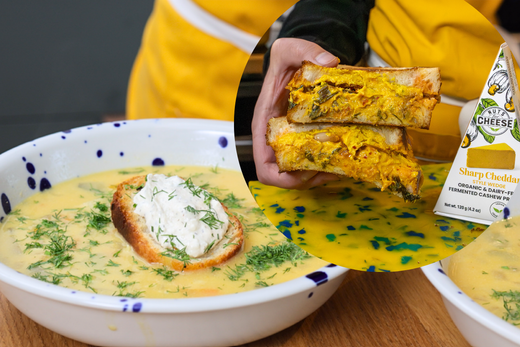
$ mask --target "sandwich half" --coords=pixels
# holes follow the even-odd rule
[[[440,92],[441,82],[439,69],[435,67],[431,68],[416,67],[404,68],[365,68],[340,65],[336,68],[324,67],[305,61],[286,88],[290,91],[287,121],[294,123],[352,123],[420,128],[425,129],[429,128],[432,110],[440,99]]]
[[[289,123],[285,117],[278,117],[269,120],[266,136],[267,144],[273,148],[280,172],[285,172],[307,170],[313,170],[351,177],[355,179],[371,183],[383,190],[388,190],[407,201],[414,201],[420,198],[420,190],[423,180],[422,169],[415,159],[404,128],[396,127],[378,127],[365,125],[347,124],[343,125],[329,124],[303,124]]]

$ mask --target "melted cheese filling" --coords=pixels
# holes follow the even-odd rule
[[[385,120],[389,118],[396,118],[400,123],[404,120],[411,121],[415,119],[424,103],[425,97],[419,88],[397,84],[394,80],[389,78],[384,74],[373,72],[350,70],[338,70],[328,69],[328,73],[313,82],[306,81],[302,84],[296,86],[293,80],[287,87],[290,91],[289,102],[295,105],[306,103],[313,106],[305,110],[305,115],[312,119],[316,119],[323,115],[334,117],[335,112],[343,117],[349,116],[356,118],[362,111],[365,122],[374,124],[381,120]]]
[[[297,166],[302,170],[308,169],[315,165],[328,172],[334,172],[334,168],[339,168],[353,178],[369,182],[379,181],[382,185],[381,190],[386,189],[395,183],[397,176],[404,187],[416,185],[417,179],[421,169],[414,159],[408,157],[409,151],[402,142],[390,146],[386,144],[384,136],[374,131],[367,131],[365,127],[357,126],[334,127],[324,130],[314,130],[297,133],[287,133],[280,136],[272,146],[275,152],[283,152],[284,159],[293,166]],[[314,138],[321,133],[325,133],[332,138],[337,138],[337,141],[319,141]]]
[[[0,262],[22,273],[69,288],[109,295],[146,297],[151,298],[176,298],[210,296],[242,292],[291,280],[329,264],[313,257],[295,261],[284,261],[279,266],[271,265],[264,271],[257,271],[251,266],[246,266],[246,255],[267,250],[271,247],[286,247],[286,238],[269,222],[253,200],[240,172],[228,170],[202,167],[182,167],[166,166],[97,173],[54,185],[51,189],[35,194],[16,206],[0,225]],[[117,184],[136,175],[147,173],[177,175],[192,179],[194,184],[205,188],[220,199],[242,221],[244,228],[244,248],[234,257],[221,266],[188,272],[175,272],[161,265],[148,263],[139,256],[117,231],[110,220],[110,203]]]

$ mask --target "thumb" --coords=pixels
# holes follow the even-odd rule
[[[271,50],[271,64],[276,66],[283,70],[289,67],[295,68],[295,69],[299,68],[304,60],[310,61],[318,65],[332,67],[337,66],[340,60],[317,44],[306,40],[293,38],[279,38],[273,44]]]
[[[313,59],[310,61],[318,65],[330,67],[334,67],[338,65],[339,61],[337,57],[330,53],[324,50],[320,53]]]

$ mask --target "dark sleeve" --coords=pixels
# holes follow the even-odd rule
[[[304,39],[315,43],[339,58],[342,64],[354,65],[363,56],[370,9],[374,6],[375,0],[300,0],[285,20],[278,38],[287,37]],[[266,72],[269,64],[270,48],[264,57],[264,72]]]

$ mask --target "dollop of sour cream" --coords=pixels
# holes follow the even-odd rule
[[[144,218],[149,230],[163,248],[184,250],[190,257],[195,258],[202,256],[222,241],[229,225],[229,219],[220,202],[207,191],[193,184],[189,179],[185,181],[177,176],[168,176],[161,174],[148,174],[146,184],[133,198],[136,213]]]

